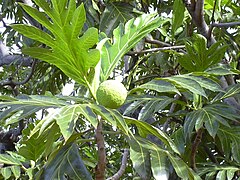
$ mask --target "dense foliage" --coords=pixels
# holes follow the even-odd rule
[[[0,0],[1,15],[0,56],[0,147],[1,179],[99,179],[154,179],[158,180],[177,179],[240,179],[240,86],[239,82],[240,66],[240,10],[240,3],[236,0],[196,0],[187,1],[177,0],[169,1],[145,0],[141,1],[47,0]],[[111,78],[122,82],[128,90],[128,95],[124,105],[117,109],[112,109],[98,104],[96,94],[99,84]]]

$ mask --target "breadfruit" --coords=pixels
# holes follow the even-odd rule
[[[122,104],[123,105],[126,99],[127,95],[127,91],[123,84],[119,82],[116,80],[109,80],[102,82],[98,88],[96,93],[96,97],[99,104],[104,106],[108,108],[115,109],[119,108]]]

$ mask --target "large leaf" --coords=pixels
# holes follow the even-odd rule
[[[60,106],[68,105],[68,103],[63,100],[60,99],[52,96],[42,96],[34,95],[32,96],[25,96],[21,97],[21,96],[17,99],[12,101],[6,102],[0,102],[0,109],[4,109],[3,110],[0,114],[0,119],[2,119],[2,120],[7,118],[13,114],[20,111],[21,115],[19,118],[19,120],[24,118],[42,109],[53,108],[62,107]]]
[[[139,114],[138,119],[144,121],[151,117],[153,117],[155,112],[157,112],[163,110],[165,108],[175,100],[173,98],[165,97],[159,97],[161,98],[156,98],[151,100],[144,105]]]
[[[195,126],[196,131],[203,127],[204,126],[212,137],[215,137],[216,133],[218,132],[219,124],[221,124],[227,127],[230,127],[228,121],[234,121],[239,118],[239,114],[238,116],[231,107],[232,106],[221,104],[210,104],[212,105],[207,105],[204,107],[198,110],[193,111],[187,114],[184,124],[184,134],[186,139],[191,136],[191,134]]]
[[[121,23],[125,23],[129,20],[135,17],[134,16],[133,10],[134,12],[134,6],[132,6],[129,4],[125,2],[110,2],[110,1],[105,4],[106,6],[106,7],[103,13],[100,17],[100,25],[99,27],[100,31],[106,33],[107,36],[111,36],[114,29]]]
[[[156,97],[154,96],[140,96],[136,95],[138,96],[130,96],[128,100],[127,98],[127,103],[130,103],[130,105],[124,110],[123,115],[130,116],[136,111],[138,112],[138,111],[142,106],[142,104],[144,104],[151,100],[152,99]]]
[[[112,126],[117,127],[124,132],[125,135],[128,135],[130,132],[128,127],[122,116],[115,110],[108,109],[98,105],[94,104],[74,104],[76,105],[71,105],[65,106],[57,110],[51,114],[50,114],[43,119],[39,127],[36,127],[34,131],[38,131],[39,128],[40,130],[40,134],[44,132],[52,123],[56,121],[60,129],[60,131],[66,141],[71,137],[74,132],[74,128],[79,115],[83,115],[96,129],[98,122],[97,115],[101,116],[104,120],[108,121]]]
[[[79,115],[83,115],[96,129],[98,122],[98,121],[96,116],[90,108],[85,104],[77,104],[75,105],[71,105],[65,106],[57,110],[51,114],[50,114],[44,118],[40,128],[40,134],[55,121],[58,125],[63,136],[66,142],[69,139],[74,132],[75,125]]]
[[[130,98],[129,98],[127,102],[127,103],[131,103],[124,111],[124,115],[138,114],[137,120],[138,119],[144,121],[154,116],[154,113],[164,110],[166,107],[174,101],[174,99],[166,96],[158,96],[160,97],[152,96],[134,96]],[[139,109],[141,111],[138,113]]]
[[[26,159],[36,161],[41,158],[45,150],[46,146],[47,138],[51,138],[55,140],[59,138],[54,135],[50,137],[48,136],[48,132],[40,134],[42,135],[40,137],[39,135],[39,131],[33,134],[31,134],[31,132],[34,128],[34,124],[29,124],[27,128],[23,130],[23,139],[21,143],[21,145],[19,149],[19,154],[26,158]],[[51,130],[56,132],[55,129],[57,127],[52,127],[52,129]]]
[[[90,68],[94,68],[100,60],[100,54],[98,49],[91,49],[98,41],[98,30],[94,28],[89,28],[79,39],[86,17],[83,4],[76,8],[76,3],[74,0],[66,1],[58,1],[52,0],[52,5],[50,8],[49,4],[40,0],[35,0],[36,4],[43,9],[44,12],[40,12],[33,8],[22,4],[23,9],[30,15],[48,29],[51,33],[48,34],[37,28],[27,25],[12,25],[13,28],[24,35],[30,38],[40,42],[48,46],[50,48],[27,48],[23,50],[24,53],[47,62],[55,65],[62,70],[65,74],[79,83],[90,86],[92,75],[88,73]]]
[[[0,163],[2,163],[8,165],[21,165],[21,163],[18,159],[11,156],[7,154],[0,154]]]
[[[168,180],[169,178],[169,166],[167,162],[167,155],[164,153],[160,151],[151,151],[151,165],[153,176],[155,179]]]
[[[175,0],[173,6],[173,15],[172,30],[172,34],[174,35],[176,31],[183,23],[184,17],[185,7],[182,0]]]
[[[164,79],[169,81],[173,83],[182,88],[186,89],[190,91],[194,94],[197,94],[202,96],[207,97],[205,92],[201,85],[200,86],[199,82],[193,79],[188,78],[188,75],[178,75],[174,76],[165,78]]]
[[[183,128],[184,127],[180,128],[171,135],[171,137],[178,148],[179,152],[182,154],[184,153],[185,149],[185,145],[184,132]]]
[[[186,78],[191,79],[199,83],[201,87],[205,88],[206,89],[210,90],[214,92],[223,92],[223,90],[221,86],[216,82],[212,80],[209,78],[208,78],[201,76],[184,75],[182,75]]]
[[[161,148],[157,145],[153,143],[146,139],[140,137],[136,137],[134,140],[130,141],[129,140],[131,148],[138,152],[142,152],[138,150],[145,149],[147,149],[151,151],[153,154],[152,159],[157,154],[158,161],[162,161],[159,159],[161,154],[164,154],[163,157],[167,156],[174,168],[178,176],[182,178],[183,179],[198,180],[202,179],[197,175],[195,174],[181,158],[175,155],[174,155],[169,151],[167,151]],[[166,167],[165,165],[161,163],[160,165],[158,162],[158,166],[159,165],[163,167],[159,167],[165,169]]]
[[[79,155],[77,146],[74,144],[70,144],[62,147],[60,151],[56,154],[56,156],[49,161],[48,162],[45,166],[43,172],[40,173],[37,179],[65,179],[65,175],[67,175],[72,179],[78,179],[91,180],[92,178],[90,174],[85,166],[83,161]]]
[[[201,178],[197,175],[196,175],[194,171],[188,167],[188,166],[183,160],[178,157],[172,155],[168,153],[168,156],[178,176],[182,178],[182,179],[189,180],[187,179],[196,180],[201,180]]]
[[[208,75],[220,76],[233,74],[237,74],[235,72],[226,65],[219,64],[221,65],[212,66],[214,67],[210,67],[204,71],[206,72],[204,73],[210,74]]]
[[[56,119],[56,122],[59,126],[62,134],[66,142],[68,140],[73,133],[74,131],[75,125],[79,115],[81,114],[85,116],[96,129],[98,122],[96,116],[92,111],[91,109],[86,106],[76,104],[78,105],[72,105],[66,106],[57,111],[57,115],[53,117]]]
[[[170,93],[172,92],[180,94],[180,93],[176,87],[170,83],[162,80],[157,79],[153,79],[155,80],[152,80],[131,90],[131,93],[133,93],[141,89],[151,90],[159,92],[170,92]]]
[[[127,124],[121,114],[117,111],[113,109],[109,109],[99,105],[98,105],[93,104],[89,105],[96,114],[100,116],[105,120],[109,122],[113,127],[117,127],[116,126],[126,135],[130,135],[131,133]]]
[[[218,103],[210,105],[209,105],[205,107],[206,111],[210,112],[210,113],[218,115],[227,120],[236,121],[238,121],[240,118],[239,114],[240,112],[239,110],[229,105],[222,103]],[[223,125],[230,126],[226,124],[228,123],[224,123],[220,118],[219,121],[219,122],[223,124]]]
[[[220,100],[236,95],[240,93],[240,84],[236,84],[232,85],[227,88],[225,93],[222,93],[224,92],[218,94],[214,99],[213,101],[217,101]]]
[[[173,91],[172,85],[173,83],[174,85],[180,89],[186,89],[194,94],[200,95],[206,97],[208,97],[207,96],[204,89],[207,89],[214,92],[223,92],[223,91],[220,85],[216,82],[204,76],[199,76],[199,73],[192,73],[194,74],[189,74],[170,76],[172,77],[161,78],[161,82],[163,80],[171,82],[172,84],[168,85],[167,84],[168,88],[166,91]],[[155,85],[153,89],[154,90],[159,91],[156,84]],[[164,92],[164,85],[163,87],[159,87],[160,90]],[[170,86],[172,90],[169,89]],[[176,92],[179,92],[177,91],[173,90]],[[205,75],[204,72],[203,75]],[[156,82],[156,80],[153,81]],[[146,85],[148,84],[147,82]]]
[[[11,172],[11,167],[5,167],[1,168],[1,173],[4,178],[5,179],[9,179],[10,178],[12,173]]]
[[[205,121],[205,126],[207,130],[212,137],[216,137],[215,136],[218,130],[219,126],[219,124],[217,120],[218,116],[214,116],[210,114],[206,113],[203,115],[206,115],[202,118],[208,117],[207,118]]]
[[[148,135],[153,135],[160,139],[163,143],[172,149],[175,153],[180,154],[176,146],[170,137],[169,137],[163,132],[157,128],[149,124],[142,121],[139,121],[132,118],[124,117],[127,123],[129,124],[133,124],[137,126],[139,130],[140,131],[141,131],[145,138]]]
[[[187,42],[185,45],[187,52],[187,54],[182,55],[178,60],[181,65],[187,70],[190,72],[202,72],[214,65],[215,65],[220,62],[223,57],[226,50],[227,50],[227,46],[221,46],[221,42],[214,43],[208,50],[207,45],[207,41],[205,37],[201,35],[197,34],[194,37],[193,42]]]
[[[225,166],[223,165],[219,166],[211,164],[207,165],[206,163],[205,168],[203,168],[199,169],[198,174],[201,176],[205,174],[206,174],[207,177],[212,177],[213,179],[216,175],[217,176],[216,179],[221,179],[226,180],[224,179],[231,180],[232,180],[234,176],[234,173],[239,170],[240,170],[238,167],[230,166]]]
[[[193,111],[189,113],[188,113],[185,118],[184,125],[184,135],[185,141],[188,140],[190,140],[191,136],[197,120],[198,119],[194,117],[198,117],[197,116],[198,111]]]
[[[138,18],[129,20],[125,25],[121,24],[113,31],[113,42],[107,41],[102,49],[101,56],[101,81],[108,79],[108,78],[114,69],[121,57],[137,44],[141,39],[153,30],[159,26],[160,26],[161,20],[160,18],[154,18],[155,14],[144,14],[139,17]],[[103,33],[101,33],[101,39],[107,38],[107,36]]]
[[[218,133],[217,131],[217,135],[221,142],[223,151],[226,156],[227,159],[231,158],[230,157],[230,153],[232,153],[232,158],[239,163],[240,163],[240,142],[240,128],[238,127],[220,127]]]
[[[130,158],[133,164],[133,167],[142,179],[148,179],[151,174],[150,154],[150,152],[146,149],[140,146],[138,146],[138,150],[136,152],[136,148],[130,148]]]
[[[20,166],[11,166],[11,170],[16,179],[20,178],[21,174],[21,171]]]

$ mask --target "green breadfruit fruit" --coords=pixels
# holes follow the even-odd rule
[[[98,103],[108,108],[116,109],[123,105],[126,99],[127,95],[127,91],[123,84],[115,80],[107,80],[100,84],[100,85],[97,90],[96,95],[96,96]]]

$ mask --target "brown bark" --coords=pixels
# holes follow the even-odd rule
[[[105,178],[106,161],[106,155],[104,143],[104,137],[102,131],[103,130],[102,127],[103,122],[101,118],[99,118],[99,122],[96,130],[96,138],[98,150],[98,163],[96,167],[96,172],[95,179],[98,180],[104,180]]]
[[[194,1],[196,0],[191,0],[191,3],[187,4],[186,5],[187,9],[191,16],[194,24],[195,24],[198,30],[198,32],[208,39],[208,44],[209,46],[214,43],[216,42],[216,41],[212,34],[210,35],[209,31],[209,28],[204,18],[204,0],[200,0]],[[209,34],[210,36],[209,38]]]
[[[127,164],[129,154],[129,150],[128,149],[124,149],[124,153],[123,154],[121,166],[117,173],[115,174],[111,177],[106,180],[119,180],[121,178],[125,171]]]
[[[196,156],[198,147],[201,141],[202,137],[203,130],[201,129],[200,128],[197,132],[197,134],[194,141],[192,145],[191,153],[190,162],[192,169],[196,171],[197,167],[196,166]]]

